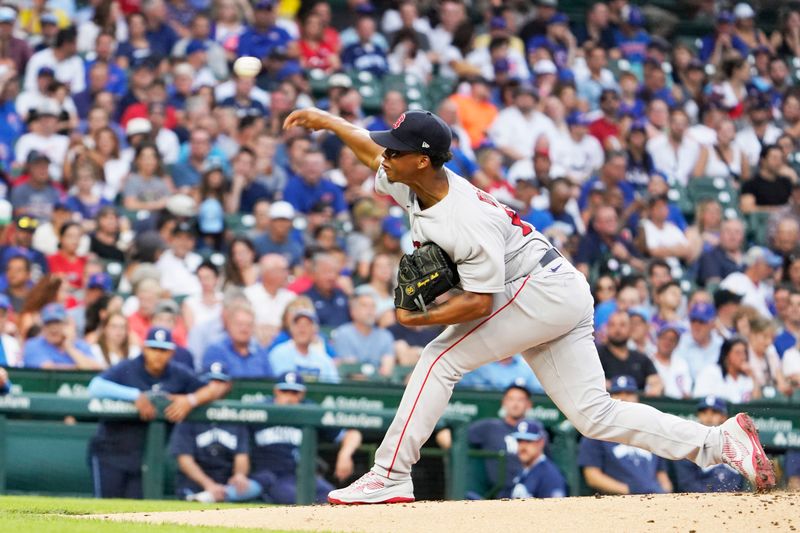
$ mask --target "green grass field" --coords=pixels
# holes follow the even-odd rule
[[[184,533],[227,533],[249,531],[235,528],[178,526],[174,525],[156,525],[122,522],[110,522],[72,517],[67,515],[103,514],[136,512],[161,511],[175,511],[228,508],[238,507],[237,505],[225,504],[205,505],[191,502],[173,501],[103,500],[83,498],[61,498],[22,496],[0,496],[0,532],[29,533]],[[269,532],[277,533],[274,529]]]

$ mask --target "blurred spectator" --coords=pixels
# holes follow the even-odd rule
[[[647,150],[653,159],[655,169],[666,175],[668,181],[687,185],[701,152],[701,145],[688,135],[689,118],[684,110],[676,108],[669,113],[669,132],[650,139],[647,144]]]
[[[733,403],[743,403],[761,398],[761,388],[755,384],[752,378],[752,370],[748,362],[748,343],[742,337],[733,337],[724,341],[721,346],[717,363],[713,363],[706,366],[697,375],[694,392],[694,397],[702,397],[710,395],[719,397]]]
[[[289,180],[284,191],[284,200],[292,205],[297,211],[308,213],[315,204],[322,202],[329,204],[337,215],[347,210],[341,188],[332,183],[328,178],[324,176],[326,164],[323,152],[315,149],[310,149],[304,155],[297,176],[292,176]]]
[[[183,300],[181,315],[187,330],[191,331],[194,326],[201,324],[220,316],[222,309],[223,296],[219,286],[219,268],[209,260],[204,260],[197,268],[194,274],[199,282],[200,290],[199,294],[190,295]]]
[[[800,490],[800,451],[790,449],[786,451],[784,466],[784,470],[787,480],[787,487],[791,490],[796,491]]]
[[[714,293],[713,298],[717,316],[715,323],[714,331],[723,339],[727,339],[735,334],[735,327],[734,318],[739,308],[742,298],[740,295],[725,289],[717,289]]]
[[[522,385],[531,392],[542,393],[543,389],[541,384],[521,354],[517,354],[484,365],[464,375],[458,386],[490,390],[503,390],[513,384]]]
[[[67,288],[73,291],[82,289],[84,285],[84,276],[88,257],[79,254],[79,247],[83,234],[81,226],[76,222],[65,222],[59,229],[59,239],[58,250],[55,254],[48,256],[48,269],[51,274],[64,278]]]
[[[301,22],[299,46],[301,65],[306,69],[320,69],[329,74],[338,70],[341,65],[338,35],[334,41],[330,32],[331,28],[326,28],[324,18],[312,9]],[[324,4],[320,1],[317,5]]]
[[[370,364],[375,368],[378,375],[385,377],[391,376],[396,362],[393,346],[394,339],[389,331],[377,325],[377,309],[375,297],[370,291],[357,290],[350,300],[349,308],[352,321],[341,325],[331,332],[331,337],[333,341],[336,353],[336,359],[338,363],[353,363]]]
[[[743,264],[743,255],[741,248],[744,242],[744,225],[740,219],[728,219],[721,222],[719,236],[719,244],[713,248],[702,252],[697,263],[697,281],[699,286],[717,285],[730,274],[741,271]]]
[[[767,248],[755,246],[749,249],[745,255],[743,263],[745,267],[744,272],[734,272],[725,277],[719,287],[729,290],[742,296],[742,303],[753,307],[764,317],[774,316],[769,306],[772,301],[772,287],[770,280],[773,276],[774,270],[782,266],[783,260]]]
[[[771,144],[765,144],[761,152],[758,168],[755,177],[743,184],[742,189],[741,208],[744,213],[756,211],[770,211],[777,207],[788,203],[792,189],[792,180],[782,173],[783,162],[783,153],[777,145]]]
[[[176,345],[172,359],[174,363],[182,365],[194,371],[194,360],[193,356],[184,346],[186,342],[185,326],[180,322],[180,315],[178,303],[171,299],[163,299],[158,302],[152,315],[151,324],[152,327],[165,329],[171,332]]]
[[[660,378],[664,384],[664,395],[671,398],[680,399],[687,399],[691,397],[692,385],[692,379],[687,361],[674,355],[675,350],[684,331],[682,327],[675,323],[668,323],[661,326],[658,330],[655,354],[652,359]]]
[[[208,65],[216,79],[225,79],[228,75],[228,66],[225,51],[222,46],[212,39],[210,37],[212,27],[210,17],[202,13],[197,13],[192,19],[189,28],[189,36],[183,38],[176,43],[172,50],[173,57],[181,57],[188,54],[190,44],[194,41],[200,42],[205,45]]]
[[[603,329],[612,314],[617,311],[626,312],[632,308],[641,306],[644,303],[639,291],[631,281],[626,279],[621,281],[617,288],[615,298],[606,300],[595,307],[595,329],[599,330]]]
[[[468,90],[454,94],[447,99],[456,105],[458,120],[468,135],[471,149],[478,149],[484,142],[488,131],[498,116],[498,109],[491,101],[491,87],[489,81],[480,77],[473,77],[470,81]]]
[[[224,287],[235,286],[241,288],[249,287],[257,282],[259,273],[256,262],[257,258],[256,250],[253,243],[245,237],[236,237],[230,241],[224,273]]]
[[[335,257],[330,253],[319,252],[314,255],[311,262],[311,275],[313,283],[310,289],[304,292],[304,295],[309,297],[315,305],[320,326],[328,328],[335,328],[349,321],[348,300],[347,296],[341,289],[336,286],[339,266]]]
[[[92,160],[86,159],[76,166],[74,171],[75,175],[73,180],[75,188],[74,193],[67,197],[66,202],[67,207],[74,213],[78,213],[83,221],[87,221],[95,219],[100,209],[105,206],[112,205],[110,201],[102,197],[99,192],[102,188],[102,184],[103,178],[102,169],[95,164]]]
[[[170,248],[164,251],[156,262],[156,266],[161,274],[160,283],[162,287],[167,288],[173,297],[183,297],[191,295],[199,295],[201,291],[200,284],[194,273],[202,261],[202,257],[193,251],[195,244],[195,230],[189,222],[179,222],[171,232]]]
[[[792,393],[792,387],[787,381],[782,370],[780,357],[773,345],[775,337],[775,327],[773,323],[765,318],[760,318],[750,321],[750,330],[747,336],[749,346],[748,361],[751,371],[750,375],[756,387],[760,388],[764,396],[768,398],[781,394],[790,397]]]
[[[719,357],[719,350],[723,340],[716,330],[714,321],[716,316],[714,306],[707,303],[697,303],[690,308],[688,315],[690,327],[688,332],[682,335],[674,353],[674,357],[684,359],[688,364],[691,377],[695,382],[704,368],[715,363]],[[720,305],[726,306],[727,302]]]
[[[365,10],[358,14],[355,26],[356,41],[349,44],[343,43],[343,49],[341,54],[342,66],[346,69],[369,72],[378,77],[382,76],[388,72],[387,50],[384,44],[375,42],[376,28],[376,23],[372,13]]]
[[[800,293],[795,289],[791,289],[789,296],[789,304],[787,309],[786,318],[774,341],[774,346],[779,356],[782,358],[787,350],[797,345],[800,338]]]
[[[720,121],[715,130],[715,141],[701,147],[701,152],[692,175],[698,177],[723,178],[729,181],[743,183],[747,182],[750,177],[750,168],[745,152],[735,144],[736,127],[731,120],[725,119]],[[744,66],[749,68],[746,62]]]
[[[643,306],[634,306],[627,310],[630,319],[631,329],[630,337],[628,343],[628,347],[633,350],[644,354],[653,360],[655,356],[657,348],[653,341],[651,329],[651,316],[649,310]]]
[[[580,185],[587,181],[591,175],[603,166],[605,157],[601,143],[593,136],[588,134],[589,118],[584,114],[576,111],[567,116],[566,120],[569,131],[567,135],[560,138],[553,146],[551,151],[553,163],[565,169],[565,175],[574,183]]]
[[[583,437],[580,442],[578,454],[578,464],[581,468],[584,479],[589,488],[604,494],[639,494],[672,492],[672,484],[667,474],[665,460],[647,451],[628,445],[596,440]],[[639,388],[633,376],[620,375],[612,378],[609,392],[613,398],[622,401],[639,402],[638,394]]]
[[[223,373],[235,379],[242,378],[268,378],[276,375],[270,361],[267,351],[259,346],[255,336],[255,314],[253,308],[248,304],[239,303],[226,308],[224,315],[224,322],[225,332],[222,338],[211,344],[205,349],[202,359],[202,372],[208,372]]]
[[[275,346],[269,351],[269,362],[275,374],[279,375],[288,372],[295,372],[305,377],[323,382],[336,383],[340,381],[338,371],[325,346],[318,336],[318,323],[317,318],[313,311],[300,309],[289,313],[289,329],[290,339]]]
[[[299,450],[303,438],[302,429],[295,427],[253,425],[249,428],[251,444],[252,477],[263,487],[262,499],[268,502],[278,504],[296,504],[297,479],[296,475]],[[362,434],[356,429],[339,430],[331,428],[320,432],[321,442],[337,442],[339,447],[333,476],[340,481],[348,479],[353,473],[353,454],[362,443]],[[292,371],[281,376],[273,389],[273,396],[266,401],[270,404],[284,406],[314,403],[305,399],[306,388],[302,376]],[[318,502],[326,501],[327,493],[334,487],[319,474],[315,479],[315,497]]]
[[[50,220],[40,222],[35,230],[31,244],[34,249],[48,256],[58,253],[61,237],[61,232],[65,225],[75,223],[74,213],[69,208],[64,201],[58,200],[53,206]],[[88,241],[83,234],[78,241],[78,253],[82,255],[86,253],[88,246]]]
[[[617,91],[617,83],[608,67],[607,49],[595,44],[585,51],[587,69],[584,76],[577,76],[577,88],[579,97],[587,102],[590,111],[602,110],[604,125],[606,131],[616,129],[614,122],[616,121],[619,108],[619,95]],[[598,138],[606,149],[611,149],[619,146],[607,146],[605,142],[607,135],[597,135],[602,125],[593,123],[590,132]],[[595,6],[604,5],[598,1]]]
[[[130,342],[128,330],[127,320],[123,314],[119,312],[109,313],[100,325],[100,331],[97,342],[91,346],[92,353],[95,359],[103,362],[106,368],[113,366],[122,361],[138,356],[140,353],[140,348]]]
[[[25,183],[18,185],[12,190],[10,198],[11,203],[14,207],[14,212],[17,217],[24,215],[44,221],[50,218],[54,205],[59,201],[59,191],[52,185],[49,173],[50,158],[42,152],[33,149],[26,155],[26,166],[28,179]]]
[[[11,307],[10,308],[15,313],[21,313],[24,303],[28,300],[33,284],[31,276],[31,271],[32,267],[31,262],[27,254],[18,253],[9,257],[6,261],[5,272],[5,280],[6,286],[3,292],[9,299]]]
[[[269,225],[266,232],[256,237],[253,242],[259,256],[272,253],[283,255],[287,260],[292,268],[299,265],[303,256],[303,246],[293,238],[292,233],[295,209],[289,202],[279,201],[272,204],[269,208]]]
[[[748,125],[740,129],[736,135],[736,145],[744,151],[750,166],[754,167],[761,162],[762,167],[766,164],[768,168],[767,172],[773,174],[779,169],[777,152],[766,159],[772,149],[773,144],[776,143],[782,132],[771,120],[771,103],[765,98],[757,96],[749,98],[747,103],[748,111]],[[758,174],[754,177],[758,178]]]
[[[281,320],[288,304],[296,298],[295,294],[286,288],[289,272],[289,264],[284,256],[277,254],[266,254],[259,259],[260,282],[246,287],[244,292],[254,309],[256,318],[256,337],[261,345],[268,346],[281,328]]]
[[[489,135],[495,145],[506,157],[515,161],[531,158],[540,138],[544,137],[552,147],[560,140],[560,136],[551,119],[537,109],[538,101],[538,93],[534,88],[528,85],[520,85],[514,92],[514,105],[505,108],[497,114],[489,130]]]
[[[15,336],[8,333],[9,321],[8,323],[9,314],[13,312],[11,301],[5,294],[0,294],[0,367],[16,367],[24,364],[22,351],[19,342]],[[5,387],[8,392],[7,382],[8,383],[7,377],[0,376],[0,390]]]
[[[116,210],[112,205],[100,208],[94,219],[95,223],[95,231],[90,234],[90,247],[89,252],[106,261],[115,261],[121,263],[125,261],[125,255],[118,245],[120,237],[120,223],[117,215]]]
[[[676,483],[675,487],[676,491],[705,493],[710,492],[736,492],[742,490],[744,485],[744,478],[732,468],[724,464],[717,465],[710,468],[702,468],[685,459],[674,463]],[[713,396],[706,396],[697,404],[697,419],[701,424],[712,427],[719,426],[728,419],[728,408],[727,403],[724,399]]]
[[[0,53],[0,57],[11,60],[17,73],[21,74],[25,72],[25,67],[32,54],[31,48],[25,40],[21,39],[14,35],[14,25],[18,15],[15,9],[9,6],[3,6],[0,10],[0,41],[2,44],[2,53]]]
[[[43,308],[49,304],[59,302],[64,292],[62,289],[63,281],[61,278],[49,275],[45,275],[32,287],[17,317],[17,329],[19,333],[20,339],[25,340],[36,335],[40,332],[43,322],[40,314]]]
[[[162,209],[166,206],[167,200],[172,191],[172,184],[171,180],[164,171],[161,158],[157,148],[154,144],[144,143],[137,148],[135,157],[131,166],[131,172],[125,179],[123,194],[125,210],[140,210],[154,212]]]
[[[556,465],[543,453],[547,442],[547,434],[543,427],[540,423],[532,424],[522,421],[510,436],[517,441],[517,455],[523,469],[519,475],[512,480],[513,488],[509,496],[514,499],[525,498],[558,498],[567,496],[567,486],[566,481]]]
[[[636,390],[642,391],[648,396],[659,396],[663,393],[664,385],[652,361],[643,354],[629,349],[628,344],[630,336],[630,319],[628,314],[622,310],[618,310],[609,317],[606,338],[608,343],[598,346],[599,356],[607,379],[613,381],[615,376],[631,376]]]
[[[588,278],[592,269],[597,268],[600,274],[609,273],[608,263],[613,260],[630,265],[637,270],[644,270],[645,263],[639,258],[639,254],[632,242],[619,231],[619,221],[616,210],[610,206],[603,206],[595,211],[586,234],[581,238],[577,252],[573,258],[577,268]]]
[[[672,221],[668,220],[669,212],[669,198],[665,195],[658,195],[648,198],[647,217],[641,220],[641,230],[639,234],[642,244],[642,248],[652,257],[665,259],[669,263],[676,264],[681,260],[688,261],[691,257],[693,250],[686,235]]]
[[[255,162],[256,154],[248,148],[242,147],[233,159],[233,173],[230,191],[226,205],[226,211],[230,213],[252,213],[257,202],[264,199],[271,200],[274,196],[267,186],[260,180],[256,170]]]
[[[211,133],[203,128],[192,130],[186,155],[179,159],[173,170],[172,176],[175,187],[179,189],[191,189],[197,187],[200,183],[204,172],[213,164],[222,164],[224,160],[218,159],[218,154],[213,153]]]
[[[85,77],[84,62],[77,54],[77,47],[76,43],[77,33],[74,26],[60,29],[52,46],[39,51],[32,55],[26,66],[24,85],[25,91],[35,91],[37,86],[36,78],[41,68],[46,67],[53,69],[55,75],[55,79],[62,82],[68,86],[71,93],[79,93],[85,89]]]
[[[657,328],[671,322],[676,322],[679,318],[679,308],[682,302],[682,291],[679,283],[673,279],[657,287],[654,293],[653,303],[656,308],[651,320]]]
[[[129,331],[132,341],[137,345],[141,346],[151,325],[151,319],[162,293],[162,288],[157,280],[153,278],[147,277],[140,281],[134,286],[135,310],[128,317]]]
[[[52,303],[45,306],[41,311],[41,320],[43,325],[41,334],[25,342],[24,348],[23,361],[24,366],[29,368],[98,370],[104,366],[93,356],[90,346],[83,341],[75,338],[75,327],[67,322],[67,314],[64,306],[58,303]]]

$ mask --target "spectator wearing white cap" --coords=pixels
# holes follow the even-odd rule
[[[782,258],[765,247],[754,246],[746,253],[743,262],[745,266],[744,272],[735,272],[728,275],[720,284],[720,288],[728,290],[742,296],[742,304],[754,307],[763,317],[768,318],[773,316],[770,306],[772,300],[773,288],[769,280],[773,275],[775,270],[784,264]]]
[[[271,253],[284,255],[292,268],[300,264],[303,254],[303,247],[301,243],[291,237],[295,215],[295,211],[292,205],[284,201],[279,201],[272,204],[269,209],[270,224],[267,231],[253,240],[256,251],[259,256]]]
[[[744,2],[740,2],[735,5],[733,13],[735,19],[734,30],[734,35],[747,45],[751,51],[759,47],[764,46],[771,49],[771,45],[764,32],[756,27],[755,23],[756,13],[752,6],[748,3]]]
[[[539,100],[538,94],[535,88],[529,85],[523,85],[515,90],[514,104],[499,112],[489,130],[489,135],[494,143],[504,155],[516,161],[531,158],[540,138],[544,137],[551,146],[556,143],[561,136],[552,120],[536,108]]]

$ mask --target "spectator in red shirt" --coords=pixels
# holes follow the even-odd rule
[[[618,113],[620,105],[620,98],[618,92],[614,89],[605,89],[601,92],[600,101],[600,109],[603,115],[589,125],[589,133],[598,139],[605,150],[617,150],[621,148],[621,137],[618,117]]]
[[[79,223],[70,221],[61,226],[59,233],[59,248],[57,252],[47,258],[50,273],[60,277],[65,280],[69,289],[76,290],[83,288],[84,282],[84,273],[87,260],[86,256],[78,256],[78,249],[83,232]]]
[[[302,36],[299,42],[301,65],[307,69],[319,68],[329,74],[338,70],[341,64],[337,49],[333,47],[334,43],[326,41],[324,22],[320,15],[312,11],[305,18],[302,24]]]

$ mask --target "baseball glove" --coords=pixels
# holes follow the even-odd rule
[[[454,287],[460,281],[456,266],[444,250],[433,242],[428,242],[419,247],[410,255],[406,254],[400,259],[398,277],[398,285],[395,289],[394,303],[396,308],[412,311],[420,311],[427,312],[427,306],[439,296]]]

